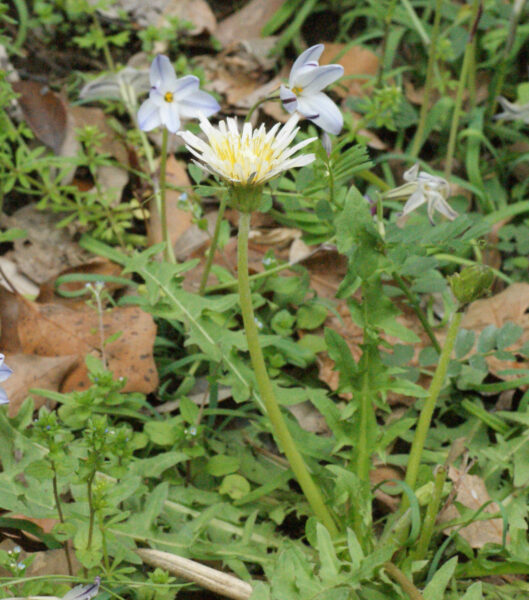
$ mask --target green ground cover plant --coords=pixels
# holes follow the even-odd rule
[[[92,351],[82,353],[83,385],[34,386],[13,411],[17,356],[25,353],[22,335],[16,353],[7,338],[43,298],[23,298],[0,267],[10,291],[1,294],[0,415],[0,588],[4,598],[124,599],[161,600],[208,594],[240,600],[462,600],[524,599],[529,593],[528,487],[529,359],[526,160],[529,89],[523,59],[529,35],[525,2],[385,0],[281,2],[258,30],[262,37],[276,36],[264,56],[273,58],[268,80],[280,73],[281,82],[240,106],[219,91],[196,47],[212,60],[223,60],[221,28],[191,37],[198,25],[187,14],[150,23],[123,2],[18,1],[0,5],[6,63],[0,82],[0,207],[9,216],[22,204],[55,214],[57,228],[74,227],[78,248],[115,265],[112,273],[56,272],[51,291],[75,310],[85,302],[94,319]],[[152,317],[157,329],[154,350],[159,384],[151,394],[129,388],[130,379],[115,373],[115,344],[136,326],[131,322],[109,335],[108,314],[133,305]],[[179,216],[209,235],[206,249],[184,255],[175,251],[171,200],[177,195]],[[285,254],[278,243],[256,260],[251,234],[260,222],[303,243],[303,258]],[[40,49],[52,71],[40,93],[12,77],[27,72]],[[231,19],[260,2],[202,4],[215,19]],[[6,225],[0,234],[2,249],[30,237],[26,230]],[[35,575],[31,566],[55,551],[63,567]],[[192,183],[175,183],[175,155]],[[104,173],[126,174],[122,188],[106,183]],[[98,123],[79,110],[88,103],[99,106]],[[16,296],[21,317],[7,312],[7,293]],[[351,67],[368,50],[375,67]],[[140,50],[147,66],[141,69],[127,63]],[[313,428],[297,411],[302,405],[320,425]],[[153,214],[159,215],[159,239],[152,238]],[[240,49],[232,66],[247,60]],[[130,370],[142,373],[139,359]]]

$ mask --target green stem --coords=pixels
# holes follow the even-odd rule
[[[277,101],[280,99],[279,96],[268,96],[264,98],[262,98],[254,103],[250,109],[246,117],[244,123],[249,122],[253,114],[258,107],[263,104],[269,101]]]
[[[463,265],[468,266],[479,264],[475,261],[453,255],[440,253],[434,255],[436,259],[449,261],[454,263]],[[508,285],[512,285],[514,282],[511,278],[500,271],[492,267],[489,267],[495,276],[505,281]]]
[[[325,505],[320,489],[316,486],[294,442],[283,418],[269,378],[260,344],[253,310],[248,272],[248,237],[250,226],[250,213],[240,213],[238,240],[238,271],[240,304],[249,352],[259,391],[265,406],[267,414],[276,437],[304,494],[315,514],[334,537],[338,532],[336,525],[331,514]]]
[[[91,549],[93,535],[94,523],[95,512],[93,506],[92,486],[95,475],[95,472],[87,479],[87,494],[89,513],[89,522],[88,537],[86,549],[89,550]]]
[[[392,188],[386,182],[375,174],[370,171],[366,170],[362,170],[357,173],[357,176],[367,182],[372,184],[376,186],[383,191],[388,191]]]
[[[472,19],[471,30],[465,50],[456,96],[454,109],[446,152],[444,173],[445,179],[449,178],[451,174],[459,123],[462,112],[462,105],[464,92],[467,84],[469,67],[472,59],[472,44],[475,32],[480,15],[479,9],[480,5],[480,0],[474,0],[472,12]]]
[[[167,154],[168,132],[167,128],[163,126],[159,180],[159,190],[160,206],[159,206],[163,239],[165,243],[164,253],[164,257],[166,261],[174,264],[176,261],[168,228],[166,200],[166,172]]]
[[[430,111],[430,99],[434,78],[434,71],[437,49],[437,45],[440,29],[441,11],[443,0],[436,0],[434,22],[432,32],[431,43],[429,47],[429,52],[426,79],[424,91],[424,95],[421,107],[418,126],[415,135],[410,153],[412,157],[417,157],[423,144],[423,139],[427,118]]]
[[[392,579],[398,583],[402,587],[403,591],[407,593],[411,600],[424,600],[424,597],[416,587],[406,576],[399,568],[392,563],[384,563],[384,569]]]
[[[423,560],[426,556],[437,518],[441,501],[444,484],[446,480],[446,469],[443,467],[439,467],[436,472],[434,482],[434,488],[432,497],[426,511],[422,529],[415,552],[413,554],[413,560],[418,561]]]
[[[497,104],[497,97],[501,94],[509,63],[509,57],[516,35],[516,31],[520,17],[524,10],[525,6],[526,0],[521,0],[521,2],[514,2],[509,25],[509,30],[500,65],[496,70],[492,85],[491,87],[492,91],[489,95],[489,99],[486,114],[487,122],[496,110]]]
[[[429,394],[421,411],[417,425],[409,456],[405,482],[413,491],[415,488],[423,451],[436,403],[443,386],[462,316],[462,313],[458,311],[453,315],[439,359],[439,361],[430,386]],[[408,508],[407,495],[403,499],[403,508]]]
[[[202,274],[199,290],[199,295],[204,295],[206,288],[207,282],[217,248],[221,225],[227,202],[227,195],[223,193],[220,203],[215,225],[214,232],[207,258],[203,273]]]
[[[53,485],[53,493],[56,505],[60,523],[63,524],[65,522],[61,504],[59,492],[58,493],[57,472],[54,460],[50,460],[50,464],[53,472],[52,487]],[[65,540],[63,543],[63,547],[65,554],[67,565],[69,575],[73,575],[73,571],[71,559],[68,546],[68,542]]]
[[[250,281],[253,282],[283,271],[292,268],[293,264],[287,262],[253,275],[249,277]],[[211,293],[227,289],[234,288],[238,287],[238,280],[227,282],[206,288],[205,293]]]
[[[414,9],[409,0],[401,0],[404,7],[408,13],[411,21],[415,27],[425,46],[428,47],[430,46],[430,39],[423,26],[421,20],[418,16]]]
[[[103,51],[109,70],[116,74],[122,99],[132,121],[136,123],[137,117],[137,105],[135,93],[132,87],[121,78],[118,73],[110,51],[109,45],[101,25],[96,11],[94,11],[93,17],[93,21],[100,34],[103,41]],[[151,175],[155,170],[154,159],[151,147],[144,131],[138,129]]]
[[[399,288],[403,291],[415,313],[419,319],[424,329],[438,354],[441,354],[441,348],[433,330],[420,306],[418,299],[411,291],[408,286],[402,278],[397,272],[393,272],[393,277]]]
[[[387,50],[387,40],[390,30],[391,23],[393,16],[397,0],[392,0],[388,7],[386,16],[384,20],[384,32],[381,44],[381,57],[377,77],[377,81],[376,86],[381,87],[383,82],[383,78],[384,74]]]

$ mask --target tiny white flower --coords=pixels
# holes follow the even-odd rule
[[[280,123],[275,124],[267,133],[263,124],[257,129],[252,129],[251,123],[245,123],[240,133],[236,119],[229,118],[219,123],[217,127],[213,127],[207,119],[201,119],[200,126],[207,137],[209,144],[188,131],[180,131],[179,135],[183,138],[187,148],[198,160],[194,161],[199,167],[212,174],[217,175],[232,185],[258,186],[289,169],[304,166],[314,162],[315,154],[305,154],[293,156],[297,151],[309,144],[317,138],[309,138],[289,148],[299,129],[296,125],[300,117],[294,114],[280,130]]]
[[[5,356],[0,353],[0,382],[7,380],[11,376],[13,372],[11,368],[4,364]],[[0,405],[8,403],[7,393],[0,387]]]
[[[499,96],[498,101],[504,110],[505,111],[495,116],[494,118],[508,121],[519,120],[523,121],[525,124],[529,124],[529,103],[524,104],[522,105],[509,102],[506,98]]]
[[[336,64],[320,66],[318,62],[324,48],[324,44],[318,44],[308,49],[301,54],[294,63],[290,73],[288,86],[281,84],[280,97],[285,109],[291,113],[297,110],[304,117],[311,120],[319,127],[328,133],[339,134],[343,126],[343,117],[338,107],[322,90],[342,76],[344,72],[343,66]]]
[[[419,170],[418,162],[403,174],[403,178],[407,183],[383,194],[385,198],[408,198],[403,210],[402,216],[406,216],[423,204],[427,202],[427,212],[429,220],[433,225],[433,212],[437,211],[445,216],[450,220],[454,220],[459,215],[447,202],[450,192],[449,183],[443,178]]]
[[[219,104],[210,94],[199,90],[199,79],[191,74],[177,79],[173,66],[167,57],[163,55],[158,55],[154,59],[150,69],[150,79],[151,87],[149,98],[143,102],[138,112],[138,123],[140,130],[149,131],[161,125],[165,126],[171,133],[176,133],[179,129],[181,124],[180,119],[208,117],[220,110]]]

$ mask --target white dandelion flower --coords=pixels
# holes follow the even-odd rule
[[[200,126],[208,139],[207,143],[188,131],[180,131],[179,135],[183,138],[187,148],[195,158],[194,162],[204,170],[225,180],[232,186],[260,186],[286,170],[307,165],[315,160],[315,154],[294,154],[318,138],[310,138],[290,147],[299,129],[296,125],[300,117],[294,114],[280,130],[280,123],[275,124],[267,133],[264,124],[254,130],[249,122],[244,124],[240,132],[238,128],[236,119],[229,118],[220,122],[216,128],[206,119],[201,119]]]

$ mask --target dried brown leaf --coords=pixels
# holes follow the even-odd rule
[[[219,23],[215,35],[224,47],[232,43],[237,43],[242,39],[250,39],[260,37],[262,28],[267,22],[283,4],[286,0],[251,0],[240,10],[231,15]]]
[[[70,372],[62,383],[60,391],[65,392],[89,387],[90,383],[84,362],[85,355],[89,353],[100,355],[99,315],[92,307],[84,306],[74,310],[68,306],[52,303],[38,304],[17,296],[10,300],[18,306],[14,339],[9,338],[9,327],[4,331],[5,318],[2,312],[2,335],[0,339],[0,345],[6,353],[11,351],[48,357],[75,355],[80,359],[77,367]],[[105,354],[109,369],[113,372],[115,377],[125,377],[127,381],[123,391],[149,393],[155,390],[159,382],[152,352],[157,329],[151,316],[136,307],[118,307],[103,312],[103,333],[105,340],[121,332],[118,338],[105,346]],[[12,305],[9,311],[14,312]],[[11,350],[12,345],[17,349]]]
[[[484,482],[481,477],[460,471],[455,466],[449,466],[449,478],[453,481],[457,491],[455,500],[470,509],[477,510],[491,500]],[[481,548],[487,543],[502,544],[503,522],[501,518],[473,522],[457,532],[474,548]],[[460,517],[460,513],[454,505],[450,505],[438,516],[441,524]],[[483,509],[483,513],[499,513],[499,506],[493,502]],[[455,527],[448,527],[443,531],[447,536],[453,531]]]
[[[13,371],[12,376],[1,385],[9,397],[8,414],[12,417],[17,414],[21,405],[28,395],[31,388],[40,388],[58,392],[67,373],[79,362],[78,354],[52,357],[29,354],[9,354],[5,359]],[[47,401],[42,397],[33,395],[36,410]]]
[[[204,33],[214,34],[217,28],[217,22],[214,14],[206,0],[170,0],[165,5],[156,25],[162,27],[170,25],[169,17],[176,17],[180,20],[190,22],[194,25],[194,28],[184,31],[190,35],[198,35]]]
[[[12,85],[15,92],[20,95],[18,101],[24,117],[32,131],[38,139],[53,150],[55,154],[59,154],[66,136],[67,120],[67,106],[64,100],[47,86],[33,81],[16,81]]]
[[[515,351],[529,341],[529,316],[526,312],[529,308],[529,283],[516,283],[511,285],[498,294],[489,298],[478,300],[470,304],[461,322],[461,328],[475,331],[477,335],[486,327],[490,325],[500,328],[508,322],[512,322],[520,326],[523,330],[521,337],[509,350]],[[514,379],[517,375],[507,376],[502,375],[501,371],[507,369],[525,369],[527,366],[526,362],[500,360],[492,355],[486,358],[490,370],[493,374],[503,379]]]
[[[380,60],[378,56],[370,50],[362,46],[349,46],[342,56],[336,58],[348,46],[345,44],[331,43],[326,42],[324,50],[319,63],[323,65],[334,63],[341,64],[344,68],[344,78],[339,82],[344,85],[346,90],[342,89],[340,85],[337,85],[332,89],[341,96],[366,96],[366,91],[364,87],[371,77],[377,74]]]

